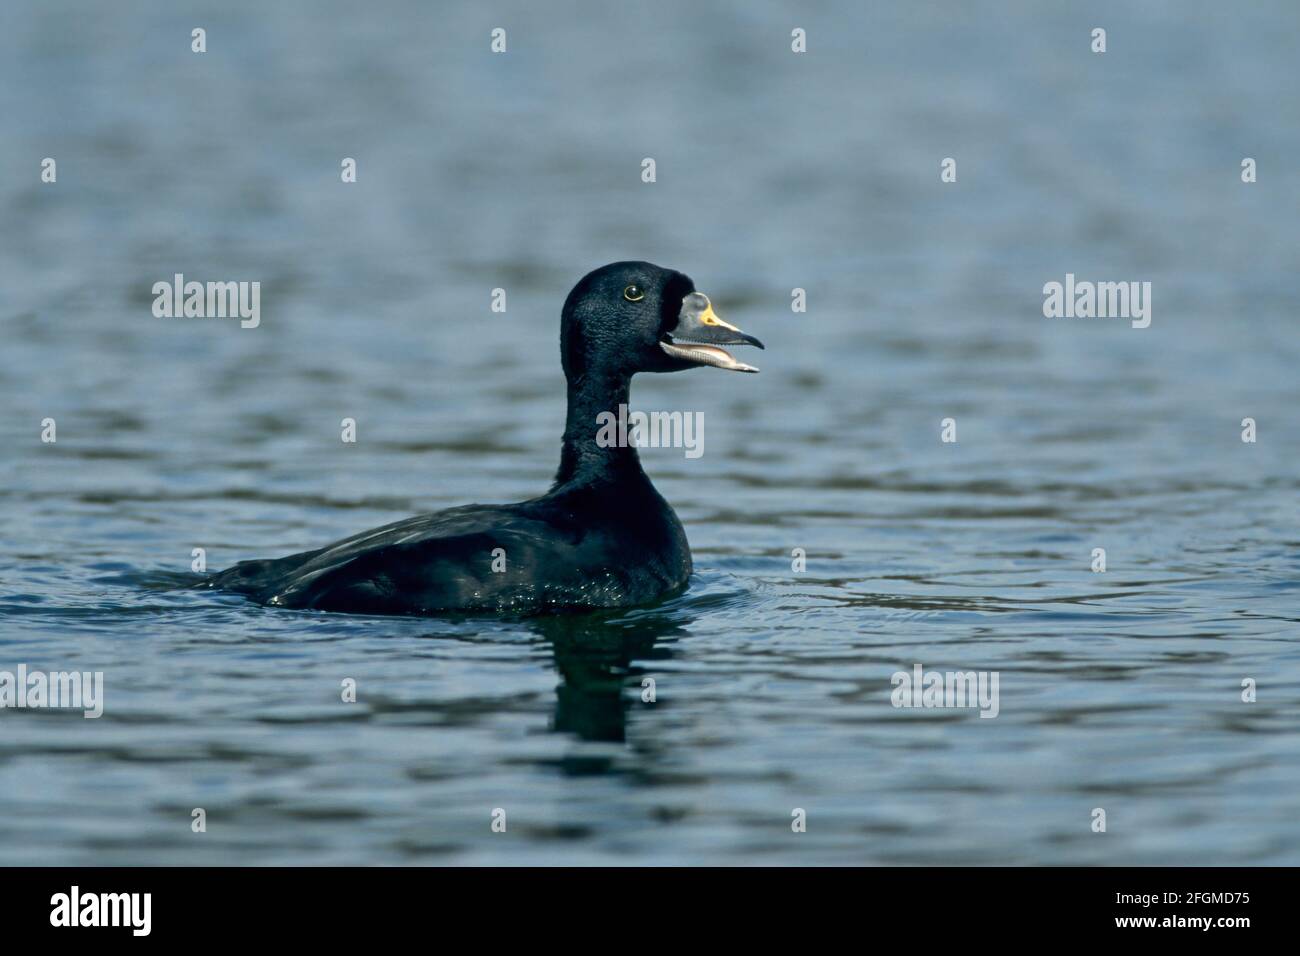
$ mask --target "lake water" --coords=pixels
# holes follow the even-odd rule
[[[432,10],[412,0],[376,10],[348,3],[207,3],[199,11],[57,2],[7,10],[0,46],[0,669],[103,671],[104,716],[46,709],[0,710],[0,864],[813,863],[1300,864],[1300,530],[1297,526],[1300,336],[1297,331],[1300,7],[1287,3],[857,5],[582,5],[567,13],[523,1]],[[303,550],[419,511],[538,495],[554,473],[564,412],[556,333],[563,296],[586,270],[627,257],[685,270],[723,315],[765,340],[758,377],[703,370],[636,380],[636,407],[704,413],[705,454],[651,448],[642,462],[687,527],[698,573],[682,597],[627,613],[527,621],[389,619],[278,611],[182,587],[197,547],[211,567]],[[261,282],[261,324],[153,317],[151,286],[173,277]],[[1070,273],[1082,280],[1151,282],[1152,321],[1043,317],[1043,286]],[[999,673],[1000,711],[893,708],[891,675],[923,669]],[[507,29],[507,53],[488,51],[492,28]],[[207,29],[207,53],[190,52],[190,29]],[[342,158],[357,159],[358,182],[340,182]],[[57,183],[40,183],[42,158],[57,160]],[[341,419],[357,420],[358,442],[340,442]],[[807,54],[790,52],[793,28],[807,30]],[[957,182],[939,182],[943,158],[957,160]],[[1258,182],[1241,182],[1242,158],[1257,160]],[[1089,50],[1096,26],[1107,28],[1107,53]],[[507,312],[489,310],[492,289],[507,290]]]

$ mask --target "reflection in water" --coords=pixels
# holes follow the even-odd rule
[[[667,659],[672,651],[657,642],[662,638],[683,636],[694,617],[680,604],[672,610],[617,610],[578,615],[567,614],[523,619],[526,627],[550,644],[561,681],[557,686],[554,729],[589,741],[624,742],[627,710],[633,700],[640,700],[645,669],[632,664],[633,660]],[[133,570],[94,578],[97,583],[158,592],[182,592],[206,583],[206,575],[152,569],[140,572]],[[475,617],[453,614],[444,616],[448,621],[474,621]]]
[[[640,700],[642,678],[647,673],[643,667],[633,665],[632,660],[665,659],[672,652],[656,642],[661,638],[685,635],[681,614],[603,612],[579,617],[547,617],[529,621],[529,627],[551,644],[561,681],[557,687],[554,729],[589,741],[621,742],[625,741],[627,712],[633,698]]]

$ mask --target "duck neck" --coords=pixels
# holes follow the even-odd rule
[[[588,481],[632,475],[643,475],[636,448],[624,439],[627,433],[618,423],[626,420],[631,377],[627,373],[590,371],[568,384],[566,428],[563,437],[561,461],[555,480],[556,486],[576,480]]]

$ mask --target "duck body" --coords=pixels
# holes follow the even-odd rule
[[[552,489],[540,497],[513,504],[473,504],[410,518],[346,538],[327,547],[276,559],[244,561],[216,574],[202,586],[239,593],[267,606],[369,614],[489,613],[523,615],[633,606],[652,602],[685,588],[692,570],[691,552],[681,523],[642,469],[635,447],[600,440],[598,417],[627,404],[631,377],[638,371],[668,372],[703,365],[746,371],[758,371],[733,359],[723,344],[762,344],[714,316],[710,303],[685,275],[643,262],[623,262],[600,268],[582,279],[566,299],[561,324],[561,356],[568,386],[568,409],[560,465]]]
[[[325,548],[275,560],[242,562],[214,578],[213,586],[247,595],[269,606],[371,614],[435,614],[441,612],[534,614],[646,604],[684,588],[692,570],[691,552],[679,519],[642,472],[613,481],[575,482],[556,488],[544,496],[516,504],[463,506],[407,519],[345,539]]]

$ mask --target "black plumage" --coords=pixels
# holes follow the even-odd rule
[[[371,614],[422,614],[475,611],[525,614],[638,605],[683,589],[693,568],[690,550],[678,517],[644,474],[635,447],[602,446],[597,440],[599,414],[627,404],[631,377],[638,372],[671,372],[703,364],[743,371],[757,371],[733,359],[722,345],[762,344],[718,318],[687,276],[646,262],[618,262],[591,272],[569,293],[562,311],[561,354],[568,387],[568,408],[560,465],[552,489],[539,498],[509,505],[469,505],[411,518],[347,538],[325,548],[278,559],[245,561],[213,576],[206,586],[244,594],[266,605]]]

